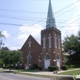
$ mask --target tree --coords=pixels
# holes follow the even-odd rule
[[[5,65],[9,65],[11,67],[12,64],[14,64],[18,63],[18,60],[21,64],[23,61],[23,59],[22,52],[19,50],[10,51],[7,47],[3,48],[2,49],[0,55],[0,59],[2,60]]]
[[[0,30],[0,38],[5,38],[5,37]]]
[[[77,36],[73,35],[69,36],[71,37],[67,36],[64,40],[63,43],[64,51],[69,53],[71,55],[67,57],[69,58],[68,59],[67,64],[71,65],[75,65],[79,67],[80,65],[80,31],[79,31]]]
[[[0,32],[0,48],[1,50],[1,45],[4,45],[3,41],[2,43],[2,38],[5,38],[5,36],[3,35],[1,31]]]

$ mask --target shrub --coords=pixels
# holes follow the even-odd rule
[[[37,64],[33,64],[33,69],[38,69],[38,65]]]
[[[61,68],[63,70],[67,70],[68,68],[68,66],[66,65],[62,65]]]
[[[69,65],[69,68],[75,68],[75,65]]]
[[[58,69],[58,67],[56,66],[50,66],[47,68],[51,71],[59,70]]]
[[[42,70],[42,67],[38,66],[38,69],[41,70]]]
[[[9,69],[9,66],[3,66],[3,69]]]
[[[2,67],[3,66],[3,62],[0,58],[0,67]]]
[[[29,69],[33,70],[34,69],[32,65]]]

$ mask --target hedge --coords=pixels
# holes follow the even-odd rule
[[[63,70],[67,70],[68,68],[68,66],[66,65],[62,65],[61,68]]]
[[[58,70],[58,66],[50,66],[48,67],[49,71],[53,71]]]

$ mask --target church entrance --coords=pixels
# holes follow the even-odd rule
[[[57,65],[60,70],[60,59],[57,59]]]
[[[60,70],[60,56],[58,52],[57,59],[57,65]]]
[[[44,63],[44,68],[47,69],[48,69],[48,68],[50,65],[50,58],[48,54],[45,56]]]
[[[50,59],[45,59],[44,64],[45,69],[49,69],[48,68],[50,65]]]

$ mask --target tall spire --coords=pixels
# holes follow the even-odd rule
[[[47,17],[46,28],[56,27],[55,22],[55,18],[54,20],[53,13],[51,4],[51,0],[49,0],[49,2],[48,13]]]

